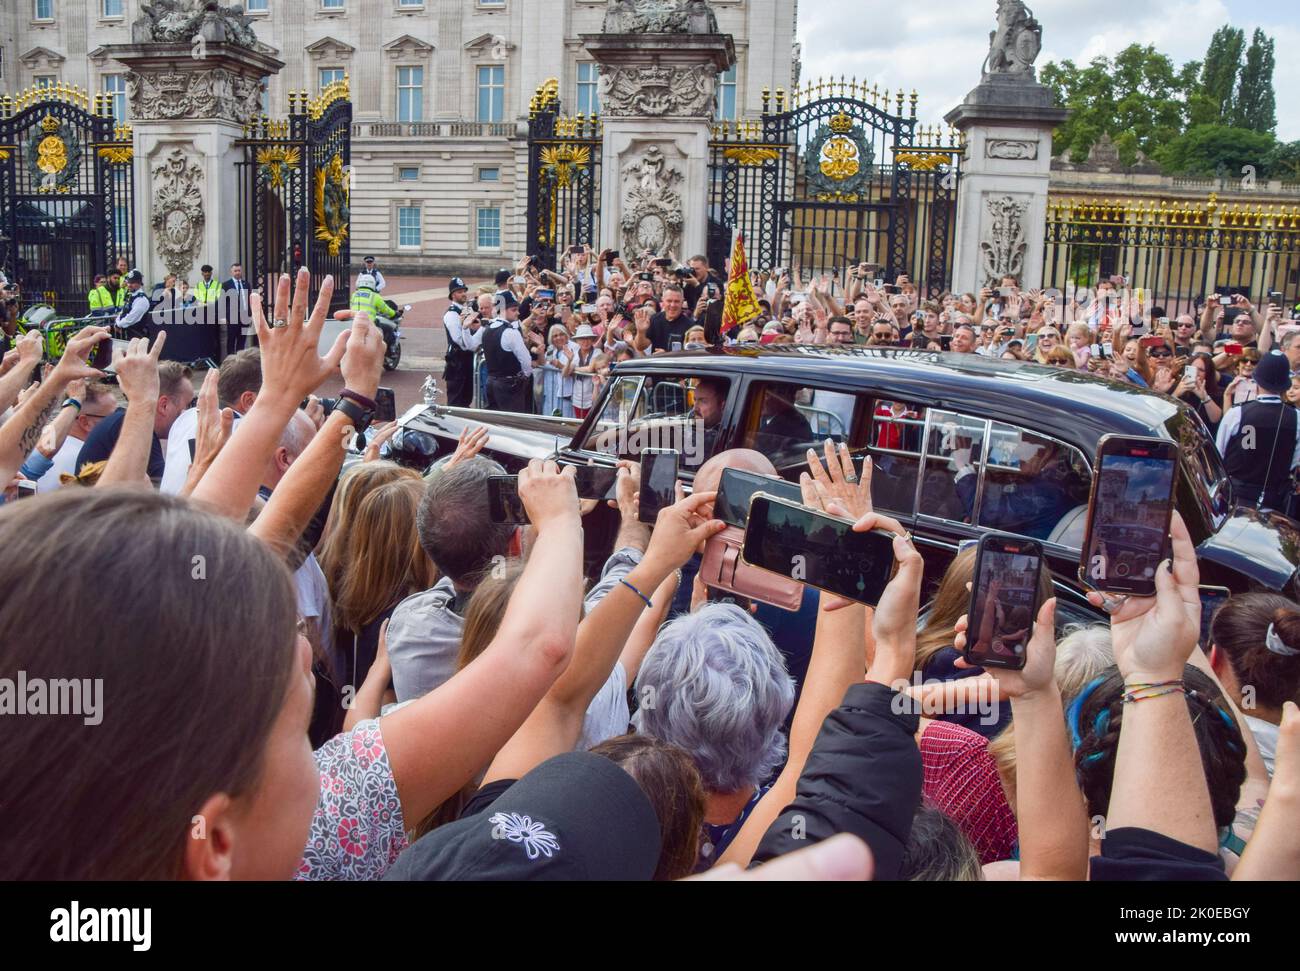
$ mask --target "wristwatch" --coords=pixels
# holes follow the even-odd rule
[[[351,421],[357,434],[361,434],[369,427],[377,406],[374,401],[355,392],[346,389],[338,395],[334,410],[345,414]]]

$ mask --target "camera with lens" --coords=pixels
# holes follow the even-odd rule
[[[327,419],[331,415],[338,402],[338,397],[322,397],[317,399],[323,410],[324,415]],[[308,407],[309,399],[304,399],[299,408],[305,409]]]
[[[673,270],[674,275],[680,278],[684,278],[693,276],[693,270],[688,266],[679,266]]]

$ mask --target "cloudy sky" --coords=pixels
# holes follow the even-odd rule
[[[918,113],[925,124],[936,123],[978,82],[981,65],[988,49],[988,36],[996,22],[996,0],[921,0],[907,5],[893,0],[799,0],[799,28],[805,82],[822,74],[855,76],[884,87],[919,91]],[[1300,139],[1300,59],[1293,56],[1300,47],[1300,4],[1293,0],[1032,0],[1028,4],[1044,28],[1044,50],[1037,64],[1070,59],[1083,64],[1098,55],[1113,55],[1133,42],[1153,45],[1180,65],[1189,60],[1203,58],[1213,31],[1226,22],[1245,29],[1248,39],[1255,27],[1261,27],[1276,40],[1277,63],[1278,136],[1286,141]]]

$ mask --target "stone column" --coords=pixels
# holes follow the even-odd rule
[[[1040,287],[1043,281],[1043,253],[1053,132],[1069,113],[1054,106],[1050,90],[1036,81],[1033,63],[1041,47],[1041,27],[1019,0],[1000,0],[998,28],[994,32],[981,83],[945,119],[965,134],[967,150],[961,169],[952,288],[958,292],[976,291],[1005,274],[1016,275],[1024,289]]]
[[[193,282],[202,264],[211,263],[224,280],[229,264],[239,258],[238,223],[239,192],[237,162],[242,161],[243,151],[234,144],[243,136],[243,127],[261,114],[261,78],[279,73],[284,63],[254,47],[232,42],[221,32],[213,41],[198,33],[191,39],[160,42],[141,35],[137,23],[136,44],[107,46],[104,53],[128,66],[127,84],[132,122],[137,185],[135,197],[136,256],[148,284],[162,280],[169,271]]]
[[[709,143],[718,74],[736,62],[732,36],[719,34],[712,11],[700,0],[682,0],[677,6],[644,0],[615,0],[607,13],[602,34],[582,35],[587,50],[600,65],[600,101],[603,124],[600,245],[622,250],[626,257],[648,250],[684,260],[707,249]]]

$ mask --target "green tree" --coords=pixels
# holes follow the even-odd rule
[[[1187,121],[1184,94],[1190,79],[1195,77],[1198,69],[1194,63],[1178,70],[1172,61],[1149,45],[1132,44],[1112,60],[1100,56],[1081,68],[1069,60],[1045,65],[1041,75],[1043,83],[1052,89],[1057,105],[1071,109],[1071,117],[1057,129],[1054,141],[1054,153],[1068,152],[1073,160],[1081,162],[1102,134],[1108,134],[1119,148],[1122,162],[1132,165],[1139,150],[1149,155],[1184,130]]]
[[[1246,46],[1244,30],[1225,25],[1217,30],[1211,39],[1203,66],[1199,84],[1195,92],[1188,92],[1197,95],[1192,101],[1191,125],[1220,124],[1234,117],[1234,98],[1242,65],[1242,57]]]
[[[1267,173],[1270,177],[1292,182],[1300,181],[1300,140],[1291,142],[1276,144],[1266,158],[1265,163]]]
[[[1206,176],[1222,175],[1230,179],[1242,177],[1244,167],[1252,166],[1258,176],[1265,176],[1276,144],[1273,135],[1219,125],[1196,125],[1158,150],[1154,158],[1170,172]]]
[[[1231,124],[1239,128],[1244,128],[1259,132],[1273,132],[1276,128],[1276,100],[1273,80],[1275,68],[1274,40],[1256,28],[1241,71],[1232,108]]]

